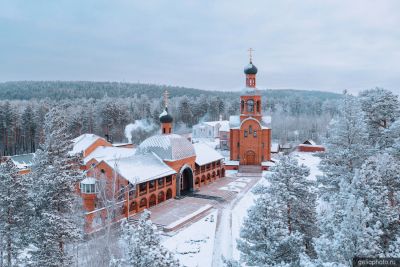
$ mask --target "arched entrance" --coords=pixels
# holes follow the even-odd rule
[[[156,205],[156,195],[152,194],[149,199],[149,207],[152,207]]]
[[[250,150],[246,152],[245,157],[245,165],[256,165],[256,155],[254,151],[253,151]]]
[[[160,203],[164,201],[165,197],[164,192],[162,191],[160,191],[158,195],[158,203]]]
[[[179,175],[179,178],[177,184],[177,196],[179,196],[187,194],[193,191],[193,172],[192,170],[189,166],[185,165],[182,169]]]
[[[172,190],[169,188],[167,191],[166,196],[167,201],[168,199],[172,198]]]

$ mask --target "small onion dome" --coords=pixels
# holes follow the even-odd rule
[[[257,69],[255,65],[254,66],[252,62],[250,62],[244,69],[244,73],[247,74],[257,74]]]
[[[168,113],[168,109],[166,107],[165,110],[160,114],[159,118],[161,123],[172,123],[173,121],[173,117]]]

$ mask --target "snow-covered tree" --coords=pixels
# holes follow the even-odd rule
[[[253,207],[249,209],[248,215],[243,224],[240,234],[241,238],[238,242],[238,248],[241,252],[241,257],[242,261],[251,266],[257,266],[287,264],[298,264],[302,254],[305,253],[312,257],[314,256],[314,249],[313,238],[317,236],[316,215],[316,197],[314,183],[307,179],[309,173],[309,169],[303,165],[298,165],[297,160],[289,156],[285,156],[280,158],[278,163],[271,169],[272,173],[266,177],[269,183],[269,186],[259,186],[253,192],[260,196],[257,198]]]
[[[248,214],[243,223],[240,234],[240,239],[236,241],[238,249],[241,253],[241,261],[250,266],[276,266],[282,264],[291,263],[296,264],[299,260],[299,256],[304,250],[302,243],[302,236],[296,232],[290,232],[287,223],[289,219],[284,206],[268,195],[262,195],[256,199],[255,204],[248,210]]]
[[[75,190],[77,182],[80,178],[77,159],[68,153],[71,149],[72,144],[67,131],[67,126],[64,113],[59,108],[53,108],[47,113],[45,121],[45,141],[41,149],[37,151],[34,164],[30,176],[32,184],[31,200],[34,206],[35,211],[31,222],[32,242],[36,249],[31,252],[31,266],[72,266],[72,257],[68,252],[67,245],[75,241],[80,237],[81,225],[78,225],[74,213],[75,204],[78,196]]]
[[[321,230],[321,234],[316,240],[316,250],[318,254],[319,260],[325,264],[337,264],[345,266],[351,265],[352,259],[356,256],[360,257],[364,256],[376,255],[379,232],[379,225],[373,224],[372,219],[372,215],[369,209],[365,206],[363,197],[357,188],[358,180],[358,174],[354,180],[349,183],[347,179],[343,178],[339,185],[340,189],[334,200],[331,200],[330,205],[323,207],[320,215],[325,217],[324,223],[328,225],[321,227],[325,232]]]
[[[328,151],[324,153],[319,168],[323,171],[324,175],[318,177],[320,193],[324,200],[329,200],[332,196],[339,191],[339,184],[344,177],[350,183],[353,177],[355,170],[360,167],[364,161],[371,153],[371,149],[368,142],[368,135],[359,100],[353,96],[345,94],[342,102],[340,106],[340,115],[333,120],[328,130],[329,136],[324,141]]]
[[[24,177],[18,174],[18,170],[10,159],[0,165],[0,267],[1,266],[8,267],[15,266],[18,260],[17,256],[20,254],[22,248],[26,245],[26,241],[25,237],[27,226],[26,214],[29,214],[30,206],[26,199],[27,194],[26,185],[24,182]],[[4,259],[5,261],[4,266],[2,263]]]
[[[379,236],[379,255],[388,257],[397,255],[394,252],[399,250],[397,241],[400,237],[399,213],[400,209],[399,205],[400,201],[400,165],[397,159],[385,153],[376,155],[371,157],[364,163],[360,172],[360,178],[358,184],[359,195],[362,195],[365,205],[370,211],[372,216],[371,220],[373,225],[379,225],[379,229],[381,233]]]
[[[155,225],[150,221],[150,212],[145,209],[137,225],[133,225],[126,221],[123,222],[122,227],[122,241],[124,253],[123,257],[119,262],[119,266],[151,267],[176,267],[180,266],[179,262],[174,257],[174,255],[161,245],[160,236]]]
[[[369,139],[372,144],[385,145],[381,141],[382,134],[384,130],[388,128],[396,119],[400,114],[400,107],[398,97],[397,95],[390,91],[382,88],[376,88],[374,89],[366,90],[360,93],[360,97],[362,106],[365,116],[365,120],[368,126]]]

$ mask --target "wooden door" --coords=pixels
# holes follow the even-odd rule
[[[246,165],[255,165],[256,163],[256,159],[255,155],[256,156],[254,152],[252,151],[248,151],[246,154]]]

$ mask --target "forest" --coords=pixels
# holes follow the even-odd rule
[[[94,133],[100,136],[108,136],[115,142],[127,142],[125,126],[138,120],[145,120],[154,127],[147,131],[139,131],[133,134],[132,142],[137,143],[158,130],[158,117],[163,108],[163,91],[168,90],[170,97],[168,106],[170,113],[174,116],[175,132],[180,133],[190,132],[193,125],[203,121],[218,120],[222,114],[223,119],[229,119],[230,115],[238,114],[240,92],[208,91],[198,89],[158,85],[132,83],[102,82],[23,81],[0,83],[0,155],[13,155],[34,152],[44,140],[44,119],[47,112],[53,107],[61,107],[66,113],[69,133],[73,138],[83,133]],[[278,142],[296,142],[310,138],[318,141],[326,135],[326,127],[334,116],[338,113],[337,103],[341,98],[340,94],[316,91],[260,89],[263,99],[263,114],[272,116],[273,139]]]

